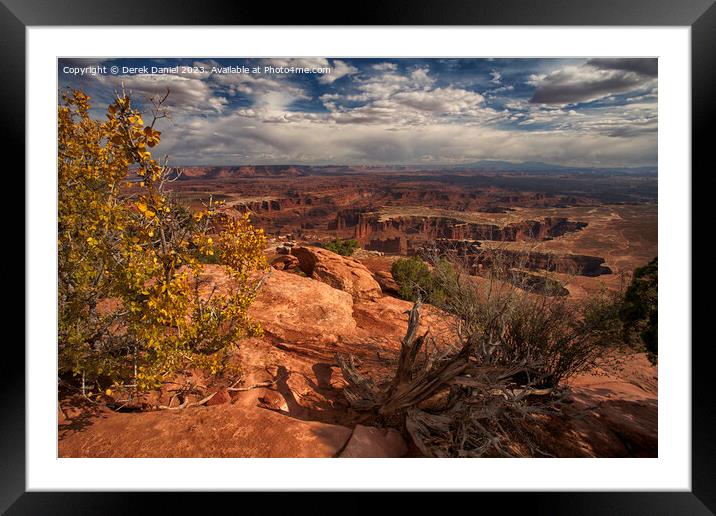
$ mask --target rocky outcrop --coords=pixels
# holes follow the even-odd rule
[[[360,214],[366,210],[358,208],[354,208],[352,209],[344,209],[337,211],[334,222],[328,224],[328,230],[342,230],[355,227],[358,223]]]
[[[291,254],[299,260],[299,268],[308,276],[345,292],[358,299],[375,299],[381,295],[381,289],[369,270],[359,261],[349,257],[344,257],[325,249],[314,247],[298,247],[292,249]]]
[[[425,245],[417,250],[417,254],[429,259],[436,255],[447,255],[462,259],[476,273],[480,273],[481,269],[490,268],[496,263],[505,268],[537,270],[542,270],[575,275],[596,276],[613,273],[611,269],[604,265],[605,259],[601,257],[575,254],[563,254],[505,249],[492,249],[481,246],[479,241],[464,240],[437,239],[429,245]]]
[[[539,270],[592,277],[612,273],[611,269],[604,265],[605,258],[594,256],[571,254],[558,254],[539,252],[530,252],[507,250],[494,250],[477,255],[476,265],[489,267],[497,261],[505,266],[533,270]]]
[[[504,275],[506,280],[521,289],[532,292],[543,294],[550,296],[565,296],[569,295],[569,290],[565,288],[563,284],[552,278],[542,275],[519,270],[509,269]]]
[[[408,249],[408,244],[406,239],[402,236],[398,236],[393,238],[379,239],[372,239],[364,245],[365,249],[368,250],[391,254],[399,254],[403,255],[407,253]]]
[[[264,280],[259,295],[250,308],[250,314],[260,321],[265,332],[283,340],[300,339],[330,335],[345,335],[355,331],[355,321],[352,314],[353,308],[353,299],[351,295],[322,282],[283,271],[275,270]]]
[[[70,424],[60,430],[59,453],[61,457],[248,457],[265,458],[334,457],[339,453],[351,435],[351,430],[343,426],[314,421],[305,421],[285,416],[270,410],[233,404],[189,408],[184,410],[137,413],[121,413],[105,410],[93,425],[85,431],[73,431]]]
[[[391,295],[397,295],[399,290],[399,286],[394,279],[392,273],[388,271],[378,271],[374,273],[374,277],[380,286],[383,293]]]
[[[465,222],[449,217],[396,217],[385,219],[376,213],[360,213],[355,228],[355,238],[371,246],[378,242],[400,237],[416,240],[453,239],[465,239],[499,241],[541,241],[558,237],[570,232],[578,231],[587,226],[587,223],[569,220],[563,217],[546,217],[540,220],[527,220],[502,226],[494,224]],[[348,227],[346,218],[342,227]],[[376,247],[369,247],[381,250]]]
[[[193,179],[212,180],[230,178],[253,177],[291,177],[302,176],[306,174],[306,168],[304,167],[285,165],[265,165],[263,166],[230,166],[218,167],[214,166],[198,167],[177,167],[171,170],[172,177],[179,177],[180,180],[189,180]]]
[[[570,390],[566,413],[546,429],[557,441],[554,446],[561,451],[562,456],[627,457],[658,457],[658,368],[650,363],[645,353],[613,357],[596,369],[578,375],[567,381]]]
[[[339,456],[343,458],[397,458],[405,456],[408,452],[408,448],[403,438],[397,430],[390,428],[386,429],[366,426],[357,424],[345,448]]]
[[[275,269],[280,270],[284,270],[289,271],[294,270],[298,267],[299,263],[298,259],[294,256],[289,254],[281,254],[270,261],[270,265]]]

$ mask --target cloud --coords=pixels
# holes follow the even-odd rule
[[[496,112],[486,106],[484,96],[476,92],[451,86],[436,87],[436,78],[424,67],[418,67],[406,74],[390,70],[383,73],[355,79],[355,90],[342,94],[336,93],[324,94],[319,98],[330,113],[324,118],[337,124],[392,124],[396,126],[413,125],[429,125],[443,122],[449,118],[472,118],[472,122],[483,121],[496,116]]]
[[[658,124],[658,115],[656,98],[644,97],[642,99],[629,103],[617,105],[607,105],[585,109],[570,109],[552,106],[538,105],[517,101],[509,103],[509,108],[518,126],[534,128],[545,131],[561,132],[577,136],[589,134],[624,138],[656,133]]]
[[[120,91],[124,88],[143,100],[164,95],[169,92],[165,107],[171,107],[175,112],[190,111],[210,111],[221,112],[229,101],[224,96],[216,95],[208,83],[198,78],[167,74],[159,74],[147,75],[107,75],[97,76],[93,79],[109,92]]]
[[[640,64],[635,60],[598,59],[600,60],[591,60],[580,66],[569,65],[546,74],[532,74],[527,83],[536,87],[530,102],[542,104],[572,104],[582,102],[588,102],[608,97],[617,94],[646,89],[651,86],[655,86],[652,64]]]
[[[236,60],[237,65],[333,69],[331,74],[220,74],[216,73],[79,77],[60,76],[60,85],[67,81],[87,89],[98,109],[92,116],[102,117],[101,104],[124,84],[139,99],[163,94],[170,88],[169,104],[172,120],[161,120],[162,140],[158,151],[169,155],[174,164],[232,165],[246,163],[462,163],[482,159],[533,160],[576,165],[608,166],[649,165],[656,164],[657,102],[656,60],[624,59],[516,60],[488,63],[448,60],[412,60],[405,63],[316,58],[274,58],[257,60]],[[192,63],[206,68],[226,66],[229,60],[203,60]],[[161,66],[176,64],[171,58]]]
[[[386,62],[381,62],[383,63],[378,63],[371,66],[372,69],[379,71],[393,71],[397,70],[397,65],[396,63]]]
[[[609,70],[620,70],[630,72],[634,72],[649,77],[658,77],[658,59],[654,58],[596,58],[588,60],[587,64],[600,69]]]
[[[427,68],[418,68],[411,72],[410,77],[413,87],[426,88],[430,86],[435,83],[435,79],[429,75]]]
[[[325,74],[318,79],[320,83],[327,84],[331,84],[341,78],[350,75],[357,73],[358,69],[340,60],[334,60],[333,65],[331,69],[331,73]]]
[[[446,88],[437,88],[432,90],[414,91],[397,93],[393,98],[396,103],[416,110],[429,112],[439,115],[445,115],[465,113],[471,113],[480,108],[484,101],[484,97],[477,93],[460,89],[450,87]]]
[[[437,162],[442,163],[458,163],[484,159],[532,160],[581,165],[605,165],[624,166],[656,162],[656,133],[641,134],[628,138],[614,138],[602,134],[574,133],[567,131],[515,131],[490,127],[443,124],[424,126],[398,127],[390,123],[362,124],[315,124],[304,119],[288,124],[254,124],[234,114],[212,118],[195,119],[183,132],[169,134],[162,142],[162,152],[168,153],[175,162],[222,165],[242,163],[333,163],[360,164]]]

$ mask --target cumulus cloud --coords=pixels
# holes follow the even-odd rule
[[[435,79],[429,75],[428,69],[424,68],[417,68],[410,73],[410,80],[413,86],[418,87],[425,88],[430,86],[435,83]]]
[[[173,134],[162,143],[162,150],[172,156],[174,160],[198,164],[197,157],[205,164],[266,163],[335,163],[358,164],[439,162],[444,163],[458,163],[482,159],[533,160],[581,165],[610,164],[621,166],[653,162],[656,134],[643,134],[628,138],[613,138],[600,134],[574,134],[567,131],[512,131],[492,127],[464,126],[444,124],[431,126],[397,127],[391,124],[361,124],[349,125],[313,124],[304,120],[289,124],[245,124],[234,115],[224,115],[216,118],[196,120],[190,129],[181,135]]]
[[[175,111],[212,111],[221,112],[228,102],[226,98],[216,94],[207,83],[199,78],[167,74],[159,74],[151,75],[108,75],[96,76],[95,80],[109,91],[120,91],[124,88],[142,99],[164,96],[168,91],[169,93],[165,106],[170,107]]]
[[[629,103],[617,105],[608,105],[586,109],[571,109],[560,106],[546,105],[537,105],[522,101],[516,101],[508,103],[512,120],[522,127],[539,128],[540,130],[559,131],[577,136],[593,134],[611,137],[629,137],[657,132],[658,118],[657,106],[655,98],[645,96],[639,100]]]
[[[378,63],[371,66],[372,69],[379,71],[393,71],[397,70],[397,65],[396,63],[386,62],[381,62],[383,63]]]
[[[472,117],[474,122],[496,116],[496,111],[485,106],[485,97],[479,93],[451,86],[435,87],[436,80],[425,67],[419,67],[406,74],[401,74],[391,70],[385,73],[362,78],[356,82],[356,88],[354,92],[343,94],[327,94],[319,97],[330,113],[326,118],[338,124],[372,124],[391,123],[397,126],[434,124],[449,117]]]
[[[330,84],[345,76],[352,75],[358,72],[358,69],[340,60],[334,60],[333,65],[331,69],[331,73],[324,74],[319,78],[319,82],[326,84]]]
[[[647,88],[655,85],[655,67],[654,60],[647,59],[648,63],[639,63],[639,60],[593,59],[580,66],[571,65],[563,67],[546,74],[533,74],[527,83],[536,87],[530,102],[545,104],[568,104],[592,101],[618,94]]]
[[[656,162],[657,100],[657,60],[607,58],[534,62],[529,68],[521,62],[494,62],[477,67],[472,75],[465,68],[469,63],[446,60],[407,61],[405,65],[394,62],[363,62],[351,59],[299,58],[271,58],[237,63],[289,68],[331,68],[331,74],[223,73],[74,77],[75,84],[81,84],[95,100],[104,98],[123,85],[141,99],[171,92],[168,100],[173,119],[160,121],[163,138],[158,152],[169,154],[174,164],[229,165],[247,163],[462,163],[482,159],[533,160],[576,165],[607,166],[652,165]],[[209,69],[227,64],[205,59],[191,62]]]
[[[440,115],[445,114],[445,115],[465,113],[474,113],[484,102],[484,97],[477,93],[449,87],[447,88],[437,88],[432,90],[410,91],[397,93],[393,98],[396,103],[418,110],[430,112]]]
[[[658,59],[654,58],[596,58],[588,60],[587,64],[600,69],[611,70],[631,71],[649,77],[658,77]]]

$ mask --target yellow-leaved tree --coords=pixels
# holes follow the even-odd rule
[[[237,337],[260,334],[261,329],[246,314],[259,286],[255,272],[267,269],[264,232],[252,226],[247,216],[232,217],[210,201],[201,211],[192,211],[178,203],[164,187],[173,179],[169,168],[153,159],[150,149],[160,141],[160,132],[154,128],[162,101],[155,102],[151,120],[147,125],[127,94],[118,94],[108,109],[104,121],[91,118],[89,98],[84,92],[75,90],[64,92],[58,111],[58,198],[59,374],[73,374],[82,378],[83,385],[102,389],[120,386],[141,390],[156,388],[167,375],[187,367],[205,367],[216,373]],[[228,293],[200,295],[199,277],[208,258],[221,263],[232,281]]]

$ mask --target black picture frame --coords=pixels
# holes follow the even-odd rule
[[[716,112],[712,92],[716,90],[716,10],[713,0],[456,0],[402,2],[395,0],[357,5],[350,14],[338,15],[338,3],[282,4],[279,8],[262,2],[226,2],[207,0],[195,3],[176,0],[126,0],[110,2],[103,0],[0,0],[0,49],[2,64],[0,115],[0,139],[5,150],[23,156],[16,150],[25,148],[25,94],[26,50],[25,29],[30,26],[95,25],[274,25],[452,25],[691,26],[692,113],[692,169],[707,168],[711,147],[708,128]],[[480,498],[477,503],[497,503],[508,509],[553,514],[716,514],[716,418],[712,399],[710,345],[708,340],[692,348],[692,492],[547,493],[469,493]],[[171,493],[160,494],[25,492],[25,355],[23,349],[6,339],[3,381],[0,396],[0,510],[12,514],[124,514],[144,511],[153,500],[160,503],[164,512],[187,507],[189,494]],[[204,493],[196,496],[211,496],[211,505],[228,502],[227,498],[240,496],[243,509],[249,511],[250,494]],[[295,494],[273,494],[267,510],[275,514],[286,495],[294,498],[290,505],[300,505]]]

